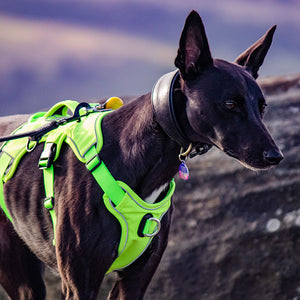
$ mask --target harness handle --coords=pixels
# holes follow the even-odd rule
[[[78,105],[78,103],[77,101],[69,100],[65,100],[67,101],[63,101],[56,104],[45,114],[45,118],[50,117],[55,115],[59,115],[67,117],[68,115],[67,113],[69,109],[73,115]]]

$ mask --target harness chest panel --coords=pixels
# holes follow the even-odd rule
[[[99,156],[103,143],[101,124],[103,117],[110,111],[94,111],[93,112],[82,115],[79,122],[72,122],[64,124],[44,135],[39,142],[45,144],[40,161],[40,166],[43,170],[46,199],[44,205],[49,211],[52,219],[55,237],[56,225],[56,216],[53,203],[54,196],[54,168],[52,162],[58,158],[62,144],[67,143],[72,149],[78,159],[84,163],[104,192],[102,200],[110,213],[114,215],[119,222],[122,228],[118,252],[118,256],[108,271],[121,269],[129,265],[134,261],[146,250],[155,234],[159,231],[160,221],[171,205],[171,198],[175,189],[174,179],[170,184],[167,194],[163,200],[157,203],[151,204],[144,202],[126,183],[115,180]],[[0,204],[9,219],[13,222],[5,203],[3,193],[3,183],[10,179],[14,174],[22,157],[35,146],[34,142],[28,143],[28,138],[22,138],[4,143],[1,148],[0,157],[0,175],[2,179],[0,183]],[[73,113],[78,103],[68,100],[57,104],[46,113],[39,113],[32,116],[27,123],[18,128],[14,133],[27,132],[43,126],[49,121],[67,116],[68,109]]]

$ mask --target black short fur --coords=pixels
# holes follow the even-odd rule
[[[42,145],[23,158],[14,177],[4,185],[6,203],[14,221],[14,226],[9,222],[3,212],[0,211],[0,282],[13,300],[26,299],[45,299],[45,286],[43,280],[44,264],[59,272],[62,279],[62,299],[96,299],[101,282],[106,272],[116,257],[120,235],[120,227],[117,220],[107,211],[102,201],[102,191],[92,176],[67,146],[63,147],[60,157],[55,163],[55,208],[57,219],[56,247],[52,246],[53,232],[51,220],[48,212],[43,206],[44,191],[42,173],[36,166],[42,149]],[[247,50],[233,63],[212,58],[201,18],[194,10],[187,18],[180,40],[180,45],[175,62],[180,72],[180,79],[174,92],[174,99],[177,117],[186,136],[191,142],[212,144],[252,169],[266,169],[281,162],[282,155],[262,121],[265,99],[255,79],[271,43],[275,27],[271,28],[261,39]],[[153,191],[171,180],[178,170],[180,146],[165,134],[154,116],[150,93],[132,100],[121,108],[105,117],[103,121],[104,145],[100,155],[115,178],[124,181],[143,198],[149,196]],[[147,251],[132,265],[119,272],[119,276],[110,294],[108,299],[141,300],[167,246],[168,235],[172,212],[172,207],[162,220],[162,230],[154,239]],[[22,122],[22,117],[12,118],[0,118],[1,125],[0,134],[5,135]]]

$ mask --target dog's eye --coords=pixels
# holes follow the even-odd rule
[[[225,105],[227,109],[232,110],[236,108],[237,107],[237,103],[235,101],[231,100],[227,100],[226,102],[225,100]]]

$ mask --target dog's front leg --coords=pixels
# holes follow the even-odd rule
[[[96,300],[103,277],[114,259],[111,253],[107,256],[105,250],[101,249],[95,249],[92,244],[90,250],[84,249],[84,246],[78,246],[73,244],[69,244],[69,250],[65,252],[66,248],[58,250],[57,259],[62,282],[62,299],[66,300]]]
[[[108,300],[142,300],[149,284],[160,262],[167,245],[169,231],[172,211],[172,206],[168,213],[163,217],[162,222],[162,228],[159,234],[153,238],[152,243],[142,256],[138,259],[132,264],[124,270],[118,272],[118,279],[115,284],[109,295]]]
[[[58,266],[62,281],[62,299],[75,300],[96,300],[103,277],[116,257],[117,254],[118,244],[113,241],[118,239],[119,235],[117,229],[119,228],[111,222],[108,228],[100,230],[99,222],[104,220],[106,216],[101,216],[98,220],[94,218],[88,219],[85,215],[85,223],[78,214],[78,218],[75,222],[70,213],[68,218],[64,218],[64,222],[61,227],[58,221],[56,240],[56,253]],[[112,239],[112,236],[116,236],[116,239]],[[71,218],[72,222],[68,222]]]

